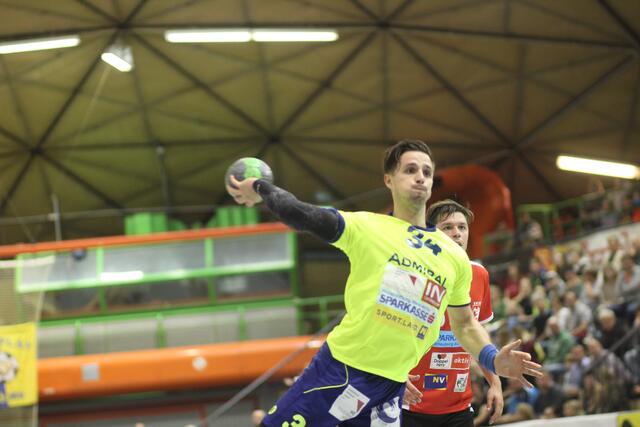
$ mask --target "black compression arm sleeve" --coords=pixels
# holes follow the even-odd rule
[[[262,198],[273,213],[284,223],[297,230],[309,232],[328,242],[334,242],[339,238],[343,228],[343,222],[342,218],[335,210],[323,208],[310,204],[299,201],[294,195],[262,179],[257,179],[253,185],[254,189]]]

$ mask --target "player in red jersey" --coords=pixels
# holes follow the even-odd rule
[[[403,426],[408,427],[428,426],[433,427],[445,426],[450,427],[474,427],[474,418],[470,405],[472,398],[471,384],[469,380],[471,355],[465,352],[451,331],[448,314],[437,341],[410,374],[411,382],[407,384],[408,388],[404,399]],[[434,204],[427,210],[427,220],[445,233],[466,250],[469,233],[469,224],[473,219],[473,212],[452,200],[445,200]],[[488,271],[481,265],[472,261],[471,307],[475,317],[481,323],[489,322],[493,318]],[[487,400],[487,410],[493,411],[490,421],[491,425],[502,413],[504,403],[500,381],[497,375],[483,369],[484,375],[490,385]]]

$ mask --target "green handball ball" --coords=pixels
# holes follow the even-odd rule
[[[245,157],[234,162],[227,170],[225,176],[225,184],[233,188],[235,188],[230,181],[230,176],[233,175],[239,182],[247,178],[256,178],[263,179],[270,182],[273,182],[273,174],[271,168],[263,161],[257,158]]]

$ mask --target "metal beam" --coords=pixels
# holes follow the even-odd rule
[[[498,137],[501,142],[507,146],[511,145],[509,138],[505,135],[485,116],[469,101],[468,101],[452,83],[448,81],[444,75],[437,71],[433,65],[425,58],[421,55],[401,37],[394,33],[392,33],[397,42],[431,75],[446,88],[448,92],[456,98],[465,108]]]
[[[372,41],[375,36],[375,32],[372,32],[349,53],[330,74],[327,78],[323,80],[313,93],[306,99],[302,103],[284,122],[280,127],[276,133],[278,135],[283,135],[286,131],[298,118],[301,114],[307,110],[324,91],[331,87],[331,86],[334,81],[348,66]]]
[[[41,153],[41,157],[69,178],[74,181],[87,191],[100,199],[112,207],[118,209],[122,209],[123,206],[100,190],[95,187],[85,180],[50,156],[46,153]]]
[[[561,195],[557,191],[545,176],[540,172],[536,166],[532,164],[530,160],[521,152],[516,152],[516,155],[524,164],[537,179],[548,192],[558,201],[564,200],[566,198]]]
[[[638,34],[624,18],[620,15],[616,9],[605,0],[598,0],[599,4],[624,32],[633,44],[636,50],[640,53],[640,37]]]
[[[166,150],[158,140],[151,126],[147,111],[143,106],[145,102],[138,73],[136,68],[133,68],[131,76],[133,80],[136,97],[141,112],[143,124],[148,141],[148,143],[152,145],[158,166],[158,172],[160,177],[161,189],[165,206],[169,207],[173,205],[173,201],[171,187],[168,176],[165,157]]]
[[[163,141],[163,146],[177,149],[184,148],[222,144],[228,144],[253,143],[264,139],[263,134],[243,137],[230,137],[184,140]],[[47,152],[62,151],[79,151],[129,149],[149,149],[149,141],[132,141],[130,142],[123,142],[115,144],[111,143],[85,144],[77,145],[72,143],[67,145],[63,144],[57,144],[54,146],[47,147]]]
[[[631,136],[633,132],[636,115],[638,110],[638,106],[640,95],[640,66],[639,66],[634,87],[631,96],[631,105],[630,105],[628,117],[623,136],[622,145],[620,152],[620,156],[625,156],[631,140]]]
[[[633,49],[632,45],[604,40],[579,39],[564,37],[557,37],[542,35],[511,33],[507,34],[498,32],[491,31],[469,30],[461,28],[453,28],[432,26],[394,23],[390,27],[395,30],[403,30],[442,34],[466,37],[497,39],[509,41],[522,41],[530,43],[557,44],[565,44],[596,47],[627,49]]]
[[[48,3],[40,2],[9,2],[5,0],[0,2],[0,6],[4,9],[13,9],[32,14],[36,16],[36,18],[45,16],[49,18],[53,17],[58,18],[62,18],[69,21],[93,23],[96,22],[83,16],[69,14],[58,11],[55,3],[49,3],[50,8],[39,8],[30,4],[36,4],[45,5]]]
[[[0,127],[0,135],[4,136],[12,142],[16,144],[22,148],[24,148],[28,150],[31,149],[30,145],[25,141],[21,138],[10,131],[1,126]]]
[[[102,49],[98,53],[89,67],[75,86],[72,91],[51,121],[37,142],[35,148],[39,149],[43,146],[64,115],[68,110],[79,94],[81,89],[88,80],[100,62],[100,56],[103,50],[113,43],[119,33],[114,32]]]
[[[38,38],[53,37],[74,34],[81,34],[114,29],[113,25],[101,25],[99,26],[75,28],[67,28],[63,30],[51,31],[41,31],[25,33],[15,33],[11,35],[0,37],[0,43],[11,42],[19,40]]]
[[[405,10],[413,3],[414,3],[414,0],[405,0],[405,1],[383,19],[383,21],[388,23],[391,22]]]
[[[295,135],[287,135],[285,138],[286,141],[297,142],[303,142],[326,144],[362,145],[367,146],[378,145],[382,147],[387,146],[395,141],[391,139],[376,139],[348,137],[338,137],[334,138],[330,137],[299,136]],[[501,144],[479,143],[471,143],[462,141],[450,140],[427,140],[428,146],[469,150],[480,149],[478,150],[494,149],[499,150],[505,147]]]
[[[382,77],[381,91],[383,122],[382,124],[383,128],[383,139],[387,140],[391,139],[391,134],[390,93],[389,59],[389,34],[386,30],[382,35],[381,44],[381,65],[380,63]]]
[[[7,80],[10,93],[17,113],[23,126],[25,134],[30,142],[34,142],[33,134],[31,128],[27,119],[20,99],[18,96],[14,83],[13,79],[3,58],[0,57],[0,64],[4,72],[7,76]]]
[[[379,19],[377,15],[364,5],[358,0],[349,0],[351,4],[361,11],[368,17],[373,20],[376,21]]]
[[[515,141],[519,140],[520,136],[524,106],[524,78],[526,67],[526,58],[527,48],[526,44],[521,44],[517,50],[518,60],[517,58],[516,86],[515,103],[513,113],[512,136]]]
[[[297,154],[297,153],[285,144],[281,144],[282,151],[290,157],[304,170],[314,178],[318,182],[328,190],[332,193],[333,196],[339,199],[345,199],[346,195],[329,181],[311,165]]]
[[[246,154],[248,150],[246,146],[241,149],[233,152],[223,158],[217,159],[213,161],[206,161],[202,164],[181,174],[175,174],[175,182],[181,183],[185,179],[201,172],[205,170],[214,168],[224,163],[230,164],[232,160],[234,160],[243,154]],[[121,199],[125,205],[130,204],[131,201],[136,199],[141,196],[146,194],[156,188],[158,186],[154,184],[155,185],[138,190],[125,196]],[[210,191],[206,194],[210,196]]]
[[[117,19],[104,11],[100,8],[92,3],[91,3],[86,0],[75,0],[80,4],[91,11],[95,14],[101,17],[114,24],[118,23]]]
[[[0,203],[0,213],[3,213],[8,204],[21,183],[23,179],[30,167],[34,159],[35,155],[31,152],[28,157],[27,160],[15,178],[10,186],[8,191],[4,194]]]
[[[630,55],[625,58],[607,71],[577,95],[559,109],[553,113],[544,120],[540,124],[521,139],[515,146],[516,150],[521,150],[532,143],[538,134],[555,124],[558,120],[571,111],[595,91],[628,66],[635,61],[634,55]]]
[[[268,132],[262,125],[224,97],[177,62],[168,56],[139,35],[134,33],[133,35],[137,41],[181,75],[191,82],[195,86],[199,88],[210,97],[231,112],[240,118],[250,126],[258,130],[266,135]]]
[[[571,24],[587,29],[592,32],[613,39],[619,38],[617,34],[605,31],[598,25],[582,21],[574,16],[568,15],[544,6],[541,1],[535,0],[531,1],[523,0],[518,0],[518,3],[526,8],[532,9],[550,16],[561,19]]]

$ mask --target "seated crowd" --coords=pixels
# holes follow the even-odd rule
[[[516,381],[510,381],[504,385],[505,413],[498,423],[531,419],[611,412],[629,409],[638,406],[640,395],[640,231],[637,236],[625,231],[608,235],[606,250],[589,251],[584,243],[573,246],[538,247],[520,262],[509,263],[504,274],[493,274],[492,296],[495,319],[490,327],[495,343],[500,346],[516,338],[523,339],[523,349],[545,367],[545,375],[533,389],[525,389]],[[477,381],[477,404],[480,409],[486,394],[481,381]],[[481,410],[476,425],[485,425]]]

